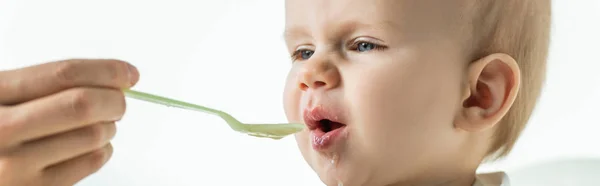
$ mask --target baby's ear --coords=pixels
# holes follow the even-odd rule
[[[456,117],[454,123],[455,127],[462,130],[474,132],[486,129],[492,127],[498,123],[508,111],[512,105],[518,93],[520,84],[520,70],[515,60],[510,56],[506,54],[492,54],[470,64],[467,72],[467,76],[462,97],[463,104]]]

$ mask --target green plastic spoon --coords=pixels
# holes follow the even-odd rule
[[[172,99],[133,90],[124,90],[125,95],[128,97],[158,104],[190,110],[198,111],[218,116],[225,120],[231,128],[235,131],[252,136],[264,138],[269,138],[277,140],[301,131],[305,128],[304,124],[291,123],[271,124],[246,124],[239,121],[227,113],[214,109],[206,107]]]

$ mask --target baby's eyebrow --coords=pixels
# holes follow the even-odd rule
[[[399,31],[399,27],[400,28],[397,24],[392,21],[391,21],[386,20],[382,21],[371,23],[357,21],[353,21],[340,24],[339,28],[342,28],[342,30],[358,30],[362,29],[375,30],[390,30]]]
[[[282,37],[287,41],[293,38],[304,37],[308,35],[305,30],[301,27],[296,27],[298,26],[294,27],[286,28],[283,33]]]
[[[357,21],[347,21],[349,22],[337,23],[334,30],[336,32],[346,32],[353,31],[361,29],[374,30],[392,30],[399,33],[401,27],[396,23],[392,21],[382,21],[374,23],[365,23]],[[305,37],[310,35],[304,27],[300,26],[290,26],[285,29],[282,36],[286,41],[294,38]]]

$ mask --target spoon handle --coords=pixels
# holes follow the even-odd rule
[[[198,105],[177,100],[172,99],[151,94],[132,90],[127,89],[129,90],[124,90],[125,95],[128,97],[133,98],[139,100],[145,101],[158,104],[167,106],[172,107],[182,108],[182,109],[198,111],[210,114],[219,115],[223,114],[225,112],[214,109]]]

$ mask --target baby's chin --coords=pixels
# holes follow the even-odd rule
[[[319,153],[311,149],[303,149],[309,152],[303,152],[304,157],[311,167],[319,177],[323,183],[329,186],[336,186],[341,185],[345,186],[364,185],[365,178],[368,176],[366,172],[368,168],[363,166],[364,164],[350,156],[343,153],[339,153],[339,155],[335,155],[325,154]]]
[[[367,175],[365,171],[366,167],[362,167],[362,168],[356,165],[350,164],[347,162],[342,161],[336,164],[337,163],[331,164],[333,163],[324,162],[328,160],[319,160],[319,162],[314,165],[313,168],[318,175],[322,182],[329,186],[337,186],[341,185],[346,186],[360,186],[365,184],[365,178]]]
[[[361,153],[353,152],[349,152],[355,148],[349,148],[351,143],[350,140],[344,138],[341,143],[334,146],[326,151],[322,149],[318,150],[313,147],[312,140],[309,133],[305,131],[296,134],[296,140],[303,156],[306,161],[319,177],[323,183],[324,183],[328,186],[334,186],[343,185],[345,186],[362,185],[368,176],[368,168],[363,165],[369,164],[363,159],[356,156]]]

